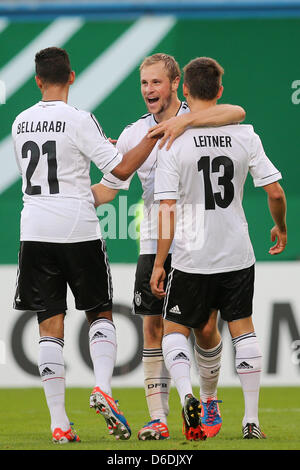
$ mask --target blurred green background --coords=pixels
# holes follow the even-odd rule
[[[244,207],[248,220],[250,234],[258,261],[283,261],[300,259],[300,251],[298,243],[300,228],[299,159],[299,125],[300,105],[292,102],[292,83],[300,77],[299,61],[297,48],[300,41],[300,18],[198,19],[183,19],[177,18],[172,28],[150,53],[164,52],[175,56],[181,67],[196,56],[209,56],[218,60],[225,70],[223,82],[224,90],[221,102],[241,105],[247,113],[245,122],[253,125],[262,140],[266,153],[283,175],[282,185],[286,192],[288,204],[288,247],[279,258],[272,258],[268,253],[272,223],[268,210],[264,189],[254,189],[251,177],[247,180],[244,195]],[[135,20],[87,20],[63,46],[69,52],[72,65],[78,77],[119,37],[133,25]],[[108,137],[117,138],[124,127],[139,118],[146,110],[140,91],[138,65],[127,76],[95,109],[89,109],[95,114]],[[21,181],[18,179],[0,194],[0,264],[16,264],[19,240],[19,222],[22,205]],[[2,70],[28,44],[51,25],[51,21],[20,21],[10,21],[0,34],[0,80]],[[0,141],[9,135],[12,122],[17,114],[41,98],[32,76],[0,106]],[[114,263],[135,263],[138,255],[138,242],[129,238],[125,240],[107,240],[110,261]],[[141,187],[138,179],[135,175],[129,192],[120,191],[119,195],[128,194],[128,207],[141,199]],[[101,174],[92,164],[91,177],[93,183],[101,179]],[[7,155],[0,154],[2,168],[5,168]],[[118,196],[113,203],[118,210]],[[101,76],[99,76],[99,87],[101,87]],[[128,223],[133,219],[129,215]]]

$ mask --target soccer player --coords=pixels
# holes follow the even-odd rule
[[[149,284],[156,252],[157,236],[157,214],[158,204],[154,202],[154,180],[157,148],[156,146],[137,173],[142,185],[144,202],[143,217],[140,230],[140,254],[137,265],[134,292],[133,310],[135,314],[143,315],[143,333],[144,337],[143,360],[145,394],[151,420],[137,433],[140,440],[169,438],[167,423],[170,376],[164,364],[161,346],[162,336],[162,301],[157,299],[152,295]],[[245,115],[244,110],[238,106],[224,105],[215,106],[204,112],[190,113],[187,103],[180,101],[177,94],[181,74],[179,66],[173,57],[166,54],[158,53],[144,59],[140,67],[141,92],[149,112],[123,130],[117,142],[117,148],[122,153],[132,148],[157,122],[161,123],[176,115],[180,122],[180,127],[191,125],[211,125],[226,124],[243,120]],[[207,418],[208,434],[213,435],[219,430],[222,422],[218,409],[216,393],[220,366],[222,344],[216,321],[216,315],[212,315],[209,321],[203,327],[202,335],[197,347],[197,363],[201,370],[200,374],[203,405]],[[131,178],[123,183],[112,175],[104,175],[102,181],[92,187],[96,206],[111,201],[120,189],[129,189]],[[171,254],[166,259],[165,269],[169,271]],[[180,119],[183,115],[187,117],[182,124]]]
[[[15,309],[36,311],[39,325],[39,369],[51,418],[51,429],[54,442],[61,443],[80,440],[71,427],[65,408],[65,373],[63,353],[64,339],[64,320],[67,307],[66,300],[67,284],[71,289],[75,299],[77,309],[85,311],[89,325],[90,351],[95,373],[95,386],[90,399],[90,405],[103,415],[111,433],[118,439],[128,439],[131,433],[128,423],[111,396],[111,380],[116,358],[116,334],[112,316],[112,289],[110,269],[104,241],[101,236],[98,219],[95,211],[89,172],[91,161],[105,174],[111,171],[116,177],[126,180],[143,162],[158,140],[144,138],[137,147],[123,156],[106,138],[100,125],[92,114],[77,109],[67,104],[69,88],[75,80],[67,52],[61,48],[51,47],[40,51],[35,55],[36,73],[36,83],[42,94],[41,101],[19,114],[13,123],[12,132],[17,162],[22,176],[23,206],[21,217],[21,228],[18,277],[14,304]]]
[[[158,246],[151,281],[152,292],[159,299],[163,299],[164,335],[162,345],[165,362],[177,388],[181,400],[186,439],[205,439],[205,431],[201,425],[200,402],[193,394],[190,375],[190,354],[188,346],[188,336],[193,328],[197,343],[201,336],[200,325],[207,320],[212,312],[220,311],[221,317],[227,322],[235,351],[235,362],[244,395],[245,411],[242,423],[243,438],[248,439],[266,437],[261,430],[258,415],[259,387],[262,364],[262,355],[252,320],[252,308],[255,258],[242,205],[243,188],[249,170],[256,187],[263,187],[267,194],[269,209],[275,224],[271,231],[271,239],[278,242],[268,250],[272,256],[284,251],[287,239],[285,194],[278,181],[282,176],[265,154],[261,141],[251,125],[231,125],[215,128],[195,128],[187,130],[174,141],[171,149],[159,149],[155,183],[155,200],[160,200]],[[184,69],[183,91],[192,112],[209,109],[215,105],[223,90],[222,81],[223,69],[214,59],[202,57],[191,61]],[[169,275],[166,289],[164,289],[165,273],[164,264],[173,240],[172,267]]]

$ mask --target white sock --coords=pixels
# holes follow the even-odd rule
[[[90,353],[93,364],[95,379],[95,386],[97,386],[106,393],[111,396],[112,395],[111,388],[111,381],[116,360],[117,349],[116,334],[114,323],[106,319],[97,319],[91,324],[89,332]]]
[[[176,332],[163,336],[162,345],[163,354],[166,366],[173,380],[178,392],[182,407],[184,404],[184,399],[187,394],[193,394],[191,382],[190,371],[191,364],[189,347],[187,338],[182,334]]]
[[[149,413],[152,420],[159,419],[167,425],[167,417],[169,413],[169,404],[168,404],[171,381],[170,375],[165,365],[162,350],[161,348],[153,348],[145,349],[143,351],[143,356],[144,382],[145,392]]]
[[[260,384],[260,380],[262,365],[262,355],[260,347],[254,332],[241,335],[232,339],[232,342],[235,348],[236,353],[235,362],[236,368],[242,387],[244,396],[245,408],[245,412],[242,424],[243,426],[247,423],[254,423],[259,426],[258,411],[258,407]]]
[[[64,431],[67,431],[70,427],[70,423],[65,410],[65,371],[63,353],[64,340],[45,336],[40,338],[39,343],[39,360],[38,365],[48,407],[50,412],[51,420],[51,431],[53,432],[55,428],[60,428]]]
[[[194,348],[194,354],[199,373],[200,389],[200,397],[202,401],[207,402],[208,399],[217,399],[217,388],[220,371],[221,364],[222,340],[218,345],[213,348],[209,349],[204,349],[199,347],[197,343],[195,343]]]

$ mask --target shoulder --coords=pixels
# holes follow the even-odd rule
[[[125,127],[125,129],[134,128],[134,129],[137,128],[142,127],[148,124],[150,121],[152,117],[152,115],[151,113],[147,113],[143,115],[138,119],[134,122],[129,124]]]
[[[190,109],[186,101],[183,101],[181,105],[180,112],[180,114],[184,114],[185,113],[190,112]]]
[[[14,134],[16,127],[21,122],[29,120],[34,116],[36,107],[37,107],[37,104],[34,105],[24,110],[16,116],[12,124],[11,130],[12,128],[12,133]]]
[[[67,109],[66,107],[67,112],[69,112],[72,117],[73,115],[75,119],[84,121],[91,120],[91,117],[92,113],[88,111],[76,108],[76,107],[68,105]]]
[[[16,116],[15,121],[21,120],[26,118],[30,115],[34,113],[37,109],[38,107],[38,103],[32,106],[28,108],[27,108],[21,112]]]
[[[137,122],[141,120],[146,120],[151,118],[152,116],[152,114],[150,113],[146,113],[144,114],[139,118]]]
[[[219,129],[220,134],[228,135],[234,139],[237,139],[237,141],[244,142],[245,144],[253,139],[256,134],[255,134],[253,126],[250,124],[241,124],[238,123],[234,124],[230,124],[221,126],[217,128],[210,128],[213,132],[217,130],[215,129]],[[202,128],[203,131],[205,131],[205,128]]]
[[[80,109],[78,109],[74,107],[70,107],[69,111],[71,116],[73,117],[76,122],[78,126],[83,125],[87,128],[89,126],[92,130],[97,129],[102,135],[103,131],[102,128],[98,121],[96,117],[92,112]]]
[[[248,140],[251,144],[251,146],[257,146],[261,141],[260,137],[256,132],[253,126],[254,125],[246,124],[238,124],[237,126],[239,130],[240,134],[239,134],[243,139]]]
[[[64,113],[69,114],[70,117],[74,117],[74,119],[79,120],[85,121],[86,120],[91,120],[92,113],[88,110],[86,110],[80,109],[75,106],[71,105],[68,103],[63,106],[63,111]]]
[[[142,116],[136,121],[129,124],[123,129],[122,134],[134,134],[143,133],[147,132],[147,131],[150,126],[151,120],[153,119],[152,114],[148,113]]]
[[[237,125],[232,125],[233,127],[235,126],[239,128],[244,130],[246,132],[252,133],[254,132],[254,128],[253,125],[249,124],[235,124]]]
[[[253,125],[249,124],[242,124],[236,123],[238,124],[232,124],[228,126],[224,126],[226,129],[227,127],[234,132],[238,132],[246,134],[253,135],[254,134],[254,130]]]

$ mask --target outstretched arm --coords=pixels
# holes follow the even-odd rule
[[[272,217],[276,225],[271,229],[271,241],[274,242],[276,241],[276,244],[270,248],[269,253],[272,255],[276,255],[284,251],[287,241],[286,211],[286,199],[285,194],[283,189],[277,181],[268,185],[264,186],[264,190],[267,192],[269,209]]]
[[[213,127],[242,122],[245,118],[246,112],[241,106],[226,104],[219,104],[200,111],[187,113],[179,116],[173,117],[168,120],[158,124],[149,130],[148,135],[150,137],[155,137],[161,134],[164,134],[158,148],[162,148],[168,140],[167,150],[170,148],[174,140],[180,135],[189,127]]]
[[[144,162],[147,158],[153,149],[159,137],[159,136],[154,137],[150,139],[147,134],[140,142],[137,146],[130,150],[125,154],[124,153],[123,158],[121,161],[111,172],[113,175],[123,181],[127,180]]]

